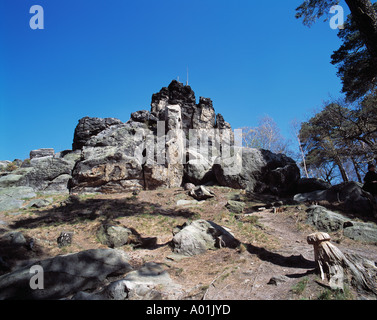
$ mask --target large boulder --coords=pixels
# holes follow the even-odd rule
[[[132,230],[129,229],[125,227],[116,225],[106,225],[106,224],[101,226],[97,232],[97,238],[101,243],[110,247],[113,248],[121,247],[129,242],[130,235],[132,235]]]
[[[149,130],[145,124],[134,122],[118,125],[114,125],[102,131],[98,134],[90,138],[83,147],[80,161],[78,161],[72,173],[72,180],[69,188],[74,192],[96,192],[111,193],[144,188],[144,180],[142,164],[142,160],[143,145],[145,136]]]
[[[342,231],[344,236],[349,238],[355,240],[367,243],[377,244],[377,225],[373,223],[367,223],[354,221],[341,214],[333,212],[321,206],[315,205],[308,208],[307,213],[307,218],[306,223],[313,226],[318,230],[322,232],[335,232]]]
[[[128,262],[129,258],[124,252],[111,249],[93,249],[73,254],[58,256],[40,261],[36,261],[32,264],[7,274],[0,276],[0,300],[9,299],[25,299],[30,300],[53,299],[60,299],[84,290],[94,289],[104,284],[107,277],[111,275],[121,275],[133,270]],[[33,275],[30,271],[32,266],[38,266],[42,267],[43,273],[43,289],[31,289],[30,282]]]
[[[370,194],[362,189],[362,185],[356,182],[345,182],[334,186],[326,190],[320,190],[302,194],[296,194],[293,199],[298,202],[311,202],[326,201],[330,203],[339,203],[343,204],[344,208],[351,212],[365,216],[372,216],[376,214],[376,203],[374,197]]]
[[[315,178],[300,178],[297,184],[297,192],[298,194],[303,193],[307,193],[320,190],[326,190],[330,188],[331,188],[331,184],[321,179]]]
[[[270,193],[279,195],[290,194],[295,190],[297,182],[300,177],[300,172],[294,160],[282,154],[275,154],[266,150],[234,147],[229,157],[219,157],[213,167],[214,172],[218,182],[222,185],[236,189],[247,189],[250,191],[260,193]]]
[[[175,300],[181,296],[181,286],[173,281],[162,264],[151,262],[146,263],[138,270],[133,271],[127,274],[126,278],[111,283],[102,290],[94,293],[80,292],[75,295],[72,299],[75,300],[159,300],[164,299]]]
[[[307,219],[306,223],[315,226],[319,231],[324,232],[334,232],[343,229],[344,224],[350,220],[345,217],[341,214],[335,213],[321,206],[311,206],[307,211]]]
[[[345,236],[351,239],[364,242],[373,244],[377,244],[377,225],[373,223],[366,223],[351,221],[352,222],[347,222],[344,227],[345,227],[343,231],[344,236]]]
[[[239,241],[232,235],[230,231],[210,221],[201,220],[197,220],[190,223],[185,223],[183,226],[175,228],[173,232],[174,236],[171,243],[174,253],[187,256],[192,256],[204,253],[207,250],[213,250],[217,248],[228,247],[235,248],[239,245]]]
[[[203,184],[207,183],[211,181],[216,181],[215,175],[212,169],[219,151],[215,149],[216,155],[209,154],[208,150],[204,150],[201,154],[198,149],[191,149],[189,148],[186,152],[186,157],[188,160],[184,168],[184,176],[185,180],[197,185]]]
[[[36,197],[37,195],[32,188],[28,187],[24,187],[16,187],[0,188],[0,211],[4,211],[17,209],[21,208],[24,204],[26,199],[30,199]]]
[[[31,187],[35,190],[46,193],[58,193],[63,191],[68,192],[68,182],[71,177],[72,170],[74,166],[74,162],[65,160],[64,158],[46,157],[42,157],[40,158],[34,158],[30,161],[30,165],[32,169],[24,176],[19,183],[19,185],[23,185]]]

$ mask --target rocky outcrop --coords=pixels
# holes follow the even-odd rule
[[[75,129],[73,142],[72,149],[77,150],[82,149],[90,139],[106,129],[112,126],[122,124],[120,120],[112,118],[104,118],[106,119],[85,117],[79,120],[79,123]]]
[[[377,225],[373,223],[367,223],[354,221],[341,214],[333,212],[321,206],[316,205],[308,208],[307,213],[307,218],[306,223],[313,226],[318,230],[322,232],[336,232],[341,231],[345,237],[355,240],[361,241],[366,243],[377,244]]]
[[[4,188],[25,187],[32,188],[34,192],[38,192],[46,194],[61,193],[68,193],[68,183],[72,176],[71,175],[76,162],[81,156],[80,152],[76,152],[66,151],[55,154],[52,149],[38,149],[30,152],[32,159],[24,162],[21,167],[0,177],[0,188]]]
[[[289,194],[296,188],[297,181],[300,177],[300,172],[295,162],[290,158],[281,154],[275,154],[267,150],[244,148],[237,148],[235,147],[231,155],[226,158],[218,158],[213,168],[217,180],[221,185],[237,189],[247,189],[250,191],[260,193],[270,193],[278,195]]]
[[[36,194],[32,188],[28,187],[13,187],[1,188],[0,186],[0,211],[4,211],[17,209],[21,208],[24,204],[26,199],[35,198]]]
[[[160,299],[176,300],[182,296],[182,290],[181,286],[173,281],[162,264],[151,262],[147,262],[140,269],[128,273],[124,279],[113,282],[100,291],[95,293],[79,292],[71,300],[162,300]]]
[[[315,226],[319,231],[326,232],[335,232],[339,230],[342,230],[345,223],[350,220],[341,214],[335,213],[321,206],[311,206],[307,211],[307,219],[306,223]]]
[[[142,153],[143,149],[139,148],[143,143],[143,134],[147,134],[148,130],[147,125],[137,122],[128,122],[130,123],[114,125],[102,131],[88,140],[82,150],[81,155],[81,159],[76,164],[72,173],[72,180],[70,186],[72,192],[95,192],[112,193],[144,188],[144,180],[142,164]],[[134,134],[137,130],[140,134]]]
[[[53,156],[55,153],[54,149],[52,148],[41,148],[43,149],[39,149],[30,151],[30,159],[45,157],[49,156]]]
[[[58,256],[44,260],[35,262],[31,265],[22,268],[7,274],[0,276],[0,300],[9,299],[20,299],[35,300],[58,299],[66,297],[82,290],[94,289],[103,284],[107,277],[111,275],[118,275],[125,274],[133,269],[128,262],[129,258],[124,252],[110,249],[93,249],[73,254]],[[29,272],[32,266],[40,266],[43,271],[43,290],[32,289],[30,285],[31,279],[34,273]]]
[[[209,183],[267,193],[282,194],[290,193],[299,177],[299,171],[292,159],[263,150],[249,149],[234,145],[235,139],[230,124],[226,122],[221,114],[216,115],[212,100],[201,96],[197,104],[194,90],[177,81],[173,81],[168,85],[152,96],[151,109],[133,112],[129,121],[125,123],[115,118],[93,118],[87,117],[80,119],[74,133],[72,150],[55,153],[53,149],[39,149],[31,151],[29,160],[24,162],[22,168],[4,174],[0,178],[0,188],[26,186],[43,193],[65,192],[80,193],[89,192],[114,193],[147,189],[179,187],[188,182],[200,185]]]
[[[326,201],[330,203],[341,203],[348,210],[361,215],[366,216],[372,216],[377,214],[376,205],[375,200],[372,195],[362,189],[362,186],[356,182],[346,182],[334,186],[326,190],[320,190],[302,194],[298,194],[294,196],[294,200],[298,202],[311,202]]]

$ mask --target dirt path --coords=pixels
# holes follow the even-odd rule
[[[179,298],[192,299],[225,300],[261,300],[316,299],[324,289],[315,282],[318,277],[313,271],[315,267],[313,249],[306,241],[306,236],[315,231],[305,224],[305,210],[292,206],[283,206],[281,212],[275,213],[271,209],[254,210],[260,199],[247,200],[240,192],[232,189],[213,187],[216,198],[207,201],[203,204],[191,207],[178,206],[176,201],[192,199],[180,188],[169,190],[143,191],[137,197],[131,194],[83,196],[77,204],[66,204],[66,196],[57,197],[50,207],[39,209],[24,209],[15,215],[11,212],[0,212],[1,227],[0,232],[19,231],[29,239],[35,239],[35,246],[33,250],[23,249],[19,252],[0,247],[0,257],[19,263],[28,259],[38,259],[95,248],[106,248],[97,240],[96,233],[101,223],[112,221],[118,224],[136,229],[142,237],[157,237],[158,241],[156,248],[136,249],[129,245],[121,247],[130,257],[131,264],[137,269],[146,262],[155,262],[164,264],[172,279],[182,287]],[[176,226],[195,219],[209,220],[231,229],[235,236],[243,244],[237,249],[224,248],[181,260],[169,258],[172,252],[168,245],[172,238],[172,230]],[[332,241],[342,250],[362,255],[373,261],[377,261],[377,247],[373,245],[365,245],[335,234]],[[247,205],[246,212],[254,212],[247,217],[231,214],[225,207],[229,198],[235,195],[242,196]],[[59,248],[55,242],[61,231],[74,231],[74,241],[70,247]],[[274,284],[269,284],[273,277],[277,279]]]

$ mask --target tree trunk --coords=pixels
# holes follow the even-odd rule
[[[367,49],[375,62],[377,61],[377,14],[370,0],[345,0],[351,12],[353,18],[362,36],[364,37]]]
[[[338,167],[341,174],[342,178],[344,182],[349,182],[349,179],[347,174],[344,168],[343,164],[341,160],[338,156],[335,156],[335,162]]]
[[[359,167],[354,157],[351,157],[352,162],[354,166],[354,167],[357,177],[359,183],[363,183],[363,181],[359,171]]]
[[[314,247],[314,255],[319,267],[322,281],[327,280],[330,288],[334,290],[344,290],[344,282],[346,281],[355,286],[359,293],[368,295],[372,295],[373,299],[377,297],[377,285],[376,281],[377,273],[377,268],[374,262],[363,258],[361,256],[349,254],[344,254],[335,246],[330,242],[331,238],[327,233],[318,232],[308,236],[307,239],[308,244],[312,244]],[[348,275],[351,279],[347,279]]]

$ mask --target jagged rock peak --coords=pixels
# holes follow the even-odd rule
[[[231,129],[231,126],[225,122],[222,116],[216,121],[216,115],[212,100],[209,98],[199,97],[199,102],[197,105],[195,94],[191,87],[183,84],[174,79],[168,87],[164,87],[157,93],[153,94],[151,105],[151,113],[156,116],[169,105],[179,105],[181,109],[182,123],[182,127],[186,132],[190,129],[211,129],[215,128],[226,129]],[[216,122],[224,124],[221,126],[216,126]]]
[[[192,90],[190,86],[186,86],[179,82],[175,80],[173,80],[168,87],[164,87],[157,93],[153,94],[152,99],[151,107],[151,111],[157,113],[163,108],[167,105],[181,105],[179,106],[188,105],[193,106],[196,104],[196,100],[194,91]]]

